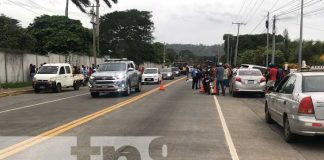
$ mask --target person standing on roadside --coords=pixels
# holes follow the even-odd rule
[[[199,89],[198,86],[199,75],[199,71],[197,67],[198,66],[194,66],[193,71],[192,69],[191,75],[193,79],[192,84],[192,89]]]
[[[221,63],[217,65],[216,72],[216,82],[217,90],[218,90],[217,94],[218,96],[220,92],[219,91],[219,87],[220,89],[219,85],[220,87],[221,85],[222,95],[225,96],[225,92],[224,81],[224,70],[225,70]]]
[[[278,71],[275,65],[273,64],[270,65],[269,74],[269,79],[267,83],[267,87],[275,87],[276,82],[277,78],[277,75]]]

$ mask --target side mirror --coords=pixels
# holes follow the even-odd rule
[[[134,68],[128,68],[128,71],[134,71]]]

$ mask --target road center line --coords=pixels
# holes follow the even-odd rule
[[[95,119],[99,117],[107,114],[123,107],[124,107],[129,104],[141,99],[158,91],[159,91],[159,87],[151,90],[124,101],[121,102],[111,106],[107,106],[106,108],[78,119],[55,128],[42,133],[32,138],[23,141],[8,147],[1,150],[0,151],[0,159],[3,159],[29,148],[50,138],[61,134],[67,131],[86,123]],[[165,84],[165,87],[167,87],[187,78],[185,77],[178,79],[169,83]]]
[[[0,115],[1,114],[13,111],[24,109],[33,107],[45,104],[47,104],[60,101],[64,100],[78,97],[89,94],[90,93],[83,93],[85,94],[81,94],[73,96],[62,98],[54,100],[43,102],[35,104],[25,106],[11,109],[6,110],[2,111],[0,111]]]
[[[216,96],[213,96],[216,106],[221,122],[227,144],[228,145],[232,160],[239,160],[239,158],[234,144],[232,139],[228,128],[222,111],[220,105]]]

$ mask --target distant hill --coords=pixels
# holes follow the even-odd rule
[[[202,56],[211,57],[216,56],[219,50],[222,56],[224,53],[223,46],[219,45],[214,45],[210,46],[199,44],[201,45],[185,44],[168,44],[167,47],[168,48],[174,49],[176,52],[180,52],[182,50],[188,50],[195,54],[197,56]]]

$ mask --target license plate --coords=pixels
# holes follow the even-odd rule
[[[248,84],[254,84],[254,80],[248,80]]]
[[[45,86],[39,86],[40,89],[45,89]]]

